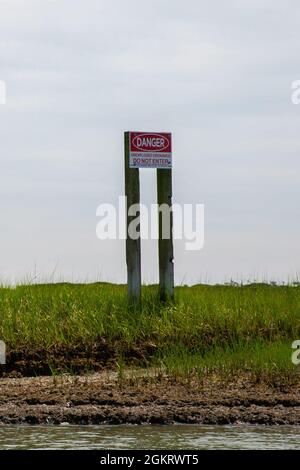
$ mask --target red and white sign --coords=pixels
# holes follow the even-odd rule
[[[129,164],[130,168],[153,168],[168,169],[172,168],[172,142],[171,133],[135,132],[129,132]]]

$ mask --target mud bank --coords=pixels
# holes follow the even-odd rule
[[[255,384],[245,376],[232,382],[225,383],[215,377],[209,377],[202,383],[180,383],[167,377],[129,379],[120,382],[115,372],[105,372],[86,376],[34,377],[30,378],[0,378],[0,424],[7,424],[147,424],[194,423],[205,424],[233,424],[244,423],[274,425],[285,424],[300,424],[300,380],[291,388],[284,390],[275,389],[263,384]]]

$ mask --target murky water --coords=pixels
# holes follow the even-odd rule
[[[300,426],[273,426],[269,427],[259,426],[207,426],[185,425],[159,426],[78,426],[60,425],[62,426],[0,426],[0,449],[131,449],[187,449],[191,450],[212,449],[300,449]]]

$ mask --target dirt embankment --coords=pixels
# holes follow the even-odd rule
[[[262,384],[255,384],[248,378],[244,376],[232,382],[225,383],[217,378],[209,377],[202,383],[179,383],[165,376],[158,379],[148,378],[129,379],[119,382],[116,373],[108,371],[88,376],[69,376],[18,378],[0,378],[0,424],[58,424],[62,423],[79,424],[142,424],[146,423],[159,424],[181,423],[220,424],[248,423],[257,424],[300,424],[300,380],[291,388],[284,390],[275,389]]]
[[[83,343],[73,347],[63,346],[53,346],[48,349],[41,349],[25,348],[14,349],[8,348],[6,356],[6,366],[0,366],[0,377],[12,373],[17,373],[25,377],[36,376],[47,376],[52,375],[53,371],[60,374],[70,372],[74,374],[83,374],[88,371],[99,372],[108,369],[114,368],[119,357],[121,356],[129,360],[131,364],[141,365],[147,366],[156,350],[155,344],[146,341],[142,341],[131,347],[126,346],[121,342],[110,342],[103,337],[95,344],[87,348]]]

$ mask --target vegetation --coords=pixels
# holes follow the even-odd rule
[[[9,354],[13,357],[44,351],[46,356],[42,359],[50,364],[57,351],[62,351],[67,359],[73,351],[80,351],[84,358],[106,348],[106,362],[109,355],[112,366],[121,363],[159,367],[174,375],[202,374],[213,372],[225,374],[241,371],[254,373],[258,377],[286,377],[293,373],[295,368],[291,361],[291,343],[296,339],[300,339],[300,285],[281,286],[262,284],[253,284],[244,286],[228,285],[198,285],[191,287],[177,287],[175,304],[160,304],[157,298],[157,286],[143,286],[142,309],[136,309],[127,303],[126,286],[105,283],[85,284],[61,284],[26,285],[0,288],[0,338],[6,342]]]

